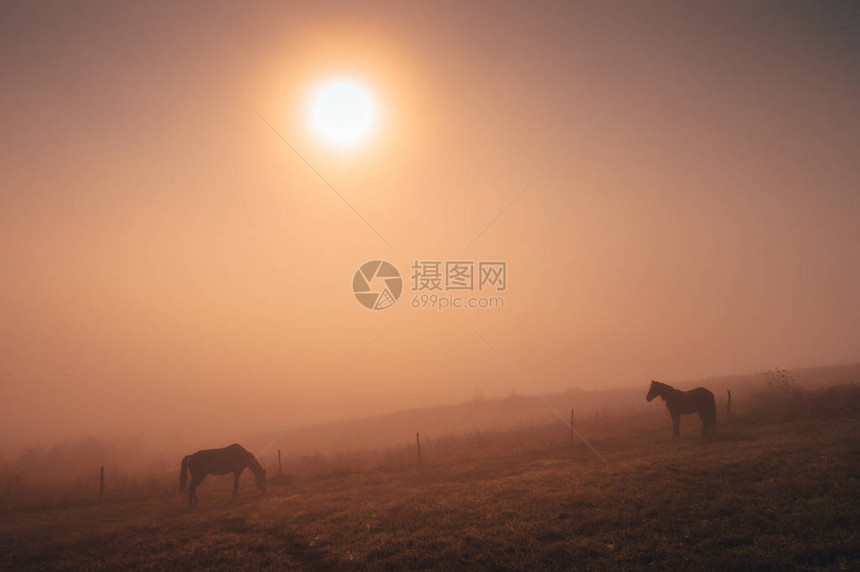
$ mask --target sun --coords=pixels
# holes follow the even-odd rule
[[[317,88],[313,94],[310,105],[310,122],[315,133],[328,143],[340,146],[354,145],[367,137],[376,123],[377,105],[370,92],[359,83],[351,80],[338,79],[330,81]]]

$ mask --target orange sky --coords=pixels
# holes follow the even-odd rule
[[[768,368],[853,362],[860,357],[860,222],[857,8],[835,3],[582,6],[568,3],[318,3],[245,6],[232,3],[148,3],[131,6],[4,2],[0,38],[0,137],[2,281],[0,287],[0,414],[3,444],[91,435],[236,427],[282,427],[390,323],[390,327],[311,410],[306,421],[336,418],[528,389],[470,328],[476,329],[540,391],[642,384],[653,378],[674,381]],[[409,268],[414,260],[506,260],[509,284],[502,310],[436,312],[412,310]],[[325,146],[308,128],[306,113],[310,90],[333,76],[359,79],[378,99],[382,117],[371,139],[347,152]],[[353,272],[363,261],[382,258],[405,274],[406,291],[394,309],[372,313],[356,303],[350,288]],[[470,247],[471,240],[591,121],[593,126]],[[386,245],[256,114],[264,116],[392,246]]]

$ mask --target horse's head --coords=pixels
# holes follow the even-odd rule
[[[262,493],[266,493],[266,470],[261,468],[255,474],[255,482],[256,486],[260,489]]]
[[[663,385],[659,382],[652,379],[649,391],[645,399],[649,402],[660,395],[660,387]]]

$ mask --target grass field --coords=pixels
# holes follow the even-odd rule
[[[686,437],[673,441],[668,422],[633,424],[604,435],[593,434],[593,443],[609,460],[605,465],[580,443],[570,446],[557,426],[536,430],[548,436],[540,446],[481,454],[480,440],[493,441],[491,434],[469,442],[476,455],[461,455],[456,460],[429,462],[423,467],[398,466],[276,481],[260,499],[249,474],[244,476],[239,501],[229,504],[230,477],[211,478],[199,489],[200,509],[191,511],[184,498],[164,494],[138,501],[107,500],[63,508],[8,511],[0,515],[0,566],[12,569],[232,569],[285,568],[312,569],[646,569],[858,569],[860,565],[860,431],[856,410],[786,419],[784,415],[765,420],[737,419],[710,443],[695,436],[696,422],[685,424]],[[515,433],[499,433],[495,439],[514,440]]]

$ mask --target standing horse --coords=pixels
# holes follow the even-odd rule
[[[234,481],[232,497],[235,501],[238,494],[239,479],[243,471],[248,468],[254,473],[255,483],[264,494],[266,490],[266,473],[252,453],[248,451],[238,444],[233,444],[224,448],[203,450],[184,457],[181,464],[180,477],[180,493],[185,490],[187,472],[191,474],[191,483],[188,491],[189,497],[189,503],[192,508],[196,507],[198,503],[195,491],[197,487],[209,474],[222,475],[234,473]]]
[[[680,419],[682,414],[689,414],[698,413],[703,423],[702,435],[708,437],[713,436],[715,431],[716,411],[714,394],[706,388],[700,387],[687,391],[682,391],[660,382],[652,380],[646,399],[649,403],[656,397],[662,397],[671,415],[673,426],[673,437],[680,437]]]

